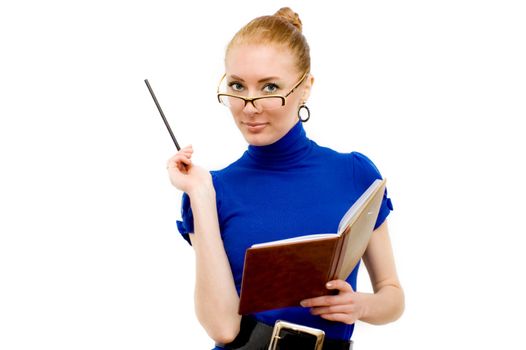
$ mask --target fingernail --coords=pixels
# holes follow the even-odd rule
[[[330,282],[326,284],[327,289],[328,288],[331,288],[332,286],[332,282],[331,284]]]
[[[300,304],[303,308],[304,307],[306,306],[306,303],[303,301],[301,301]]]

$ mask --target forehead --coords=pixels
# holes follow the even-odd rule
[[[272,76],[276,76],[284,79],[295,78],[298,73],[295,64],[295,60],[290,49],[284,46],[257,44],[245,44],[234,46],[229,50],[225,59],[225,67],[227,75],[235,75],[247,80],[256,79]]]

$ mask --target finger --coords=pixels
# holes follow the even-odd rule
[[[353,316],[345,313],[329,313],[331,314],[326,314],[320,315],[320,317],[327,320],[349,324],[355,323],[356,321]]]
[[[173,156],[168,160],[168,163],[172,162],[176,162],[183,157],[191,160],[192,154],[191,152],[185,152],[181,151],[179,152]]]
[[[192,155],[194,151],[192,146],[191,145],[181,149],[178,153],[183,153],[183,154],[191,156]]]
[[[348,282],[341,280],[332,280],[334,281],[329,281],[326,285],[327,289],[332,290],[338,290],[341,292],[354,292],[353,288],[352,287]]]
[[[194,151],[192,147],[190,147],[182,149],[178,152],[180,153],[189,154],[193,154]]]
[[[192,164],[185,164],[181,162],[179,163],[177,163],[177,167],[180,172],[187,174],[190,169],[191,165]]]
[[[175,158],[177,159],[175,159],[177,163],[182,162],[188,163],[191,162],[191,158],[185,154],[180,154],[182,155],[178,155],[180,156]]]
[[[344,304],[346,299],[344,295],[327,295],[329,296],[324,296],[308,299],[306,299],[300,302],[300,305],[304,307],[318,307],[334,305]]]
[[[328,314],[335,313],[351,313],[354,309],[352,305],[346,304],[340,304],[342,305],[338,305],[319,307],[315,307],[310,310],[311,314],[316,315]]]
[[[191,165],[192,162],[191,159],[183,155],[179,154],[171,158],[167,164],[167,169],[170,168],[180,168],[183,164],[187,165]]]
[[[169,161],[173,160],[173,159],[182,154],[190,158],[193,153],[193,147],[190,145],[185,147],[180,150],[167,161]]]
[[[185,155],[182,155],[182,154],[175,157],[168,162],[167,164],[167,168],[173,168],[178,166],[182,164],[185,164],[190,165],[192,162],[191,158]]]
[[[338,295],[315,297],[317,298],[306,299],[300,302],[300,305],[307,307],[312,307],[330,305],[340,304],[344,303],[345,298],[339,296],[344,293],[353,293],[354,291],[351,285],[345,281],[341,280],[333,280],[326,283],[326,288],[330,290],[340,290]]]
[[[178,152],[186,151],[188,150],[192,150],[193,152],[193,147],[190,143],[189,145],[187,145],[181,148],[180,149]]]

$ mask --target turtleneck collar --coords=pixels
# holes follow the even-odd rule
[[[312,147],[312,143],[307,137],[301,121],[299,122],[280,139],[273,144],[262,146],[257,146],[249,145],[247,152],[250,157],[259,164],[268,167],[276,168],[277,167],[290,166],[303,158]]]

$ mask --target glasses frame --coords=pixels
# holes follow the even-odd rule
[[[221,96],[226,96],[230,97],[239,98],[245,102],[243,109],[250,102],[257,110],[258,108],[253,102],[261,99],[272,98],[280,98],[282,102],[281,107],[285,106],[286,98],[294,92],[302,83],[305,80],[309,73],[305,72],[300,79],[287,94],[283,95],[276,94],[254,97],[245,97],[233,94],[221,93],[219,91],[220,86],[222,82],[226,76],[226,73],[224,73],[217,87],[217,94],[218,102],[226,106],[221,100]]]

